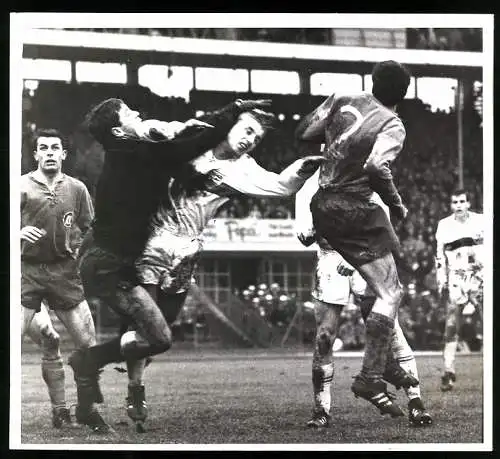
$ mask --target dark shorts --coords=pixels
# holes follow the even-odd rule
[[[130,290],[140,284],[134,264],[135,259],[131,257],[126,257],[120,256],[97,245],[93,242],[87,242],[84,251],[80,255],[79,263],[80,275],[85,293],[85,295],[90,302],[97,300],[103,301],[113,308],[115,305],[117,290]]]
[[[21,303],[24,307],[38,311],[40,311],[42,301],[45,300],[48,306],[54,310],[69,310],[75,307],[85,299],[81,281],[78,272],[78,264],[76,260],[70,258],[60,261],[46,264],[38,263],[22,262],[21,295]]]
[[[312,198],[310,207],[313,218],[313,223],[319,238],[323,238],[331,248],[337,251],[350,263],[356,267],[385,256],[388,252],[399,251],[399,241],[387,214],[381,206],[355,195],[319,189]]]

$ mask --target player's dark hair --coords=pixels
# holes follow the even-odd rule
[[[266,112],[262,110],[258,109],[253,109],[244,113],[247,113],[253,117],[265,130],[274,129],[276,120],[276,116],[272,113]]]
[[[67,144],[65,136],[58,130],[53,128],[38,128],[33,135],[32,141],[33,151],[37,150],[38,144],[38,139],[41,137],[55,137],[60,138],[63,149],[67,149]]]
[[[386,106],[391,107],[401,102],[405,98],[410,81],[410,74],[407,68],[401,64],[395,61],[390,60],[377,63],[372,72],[372,83],[373,81],[372,93],[379,101]]]
[[[470,201],[470,199],[468,191],[463,188],[457,188],[453,190],[451,194],[451,197],[456,196],[462,195],[462,194],[466,196],[466,200],[469,201]]]
[[[120,125],[119,114],[119,110],[124,104],[123,100],[115,98],[111,98],[103,101],[90,110],[85,119],[85,124],[89,132],[96,140],[102,144],[112,136],[111,132],[111,128],[115,127]]]

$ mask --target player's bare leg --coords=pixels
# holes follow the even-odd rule
[[[455,362],[459,336],[458,334],[461,321],[460,317],[461,307],[456,301],[452,301],[449,297],[446,304],[446,316],[444,336],[443,362],[444,364],[444,373],[441,378],[441,391],[449,391],[453,389],[456,380],[455,367]]]
[[[123,309],[124,316],[129,317],[134,325],[136,339],[127,341],[126,345],[121,346],[121,352],[125,359],[140,359],[165,352],[171,347],[172,341],[172,333],[161,311],[156,302],[148,291],[142,286],[136,286],[130,290],[118,292],[120,298],[120,309]]]
[[[65,375],[62,357],[60,351],[60,337],[54,328],[46,307],[43,303],[39,312],[35,314],[28,330],[27,334],[40,348],[42,352],[42,359],[41,363],[42,377],[47,387],[52,407],[52,425],[56,428],[60,428],[64,425],[71,425],[71,419],[69,410],[66,405],[65,392]]]
[[[402,296],[402,290],[393,256],[389,251],[385,256],[375,260],[356,267],[376,296],[372,309],[365,322],[366,330],[366,344],[362,367],[351,388],[355,395],[365,399],[377,407],[382,414],[389,414],[393,417],[404,416],[404,413],[398,405],[392,401],[393,397],[387,393],[387,385],[382,379],[386,364],[388,352],[394,327],[394,323]]]
[[[74,371],[74,377],[77,389],[78,404],[76,408],[76,418],[79,423],[87,425],[96,433],[106,433],[110,431],[110,427],[105,423],[94,404],[103,402],[103,397],[99,385],[99,372],[95,371],[87,373],[77,372],[70,361]],[[94,322],[87,302],[83,300],[80,304],[68,310],[59,310],[55,311],[57,316],[65,326],[75,345],[78,350],[86,349],[96,344],[96,335]]]
[[[128,385],[128,394],[126,399],[127,407],[127,415],[135,422],[137,431],[141,433],[145,431],[144,423],[148,415],[148,407],[146,401],[144,378],[145,369],[149,363],[148,360],[143,358],[139,359],[130,358],[126,360],[129,380]],[[186,298],[187,293],[170,294],[163,292],[158,285],[152,284],[143,284],[143,286],[160,309],[163,317],[169,325],[174,322]],[[144,339],[139,336],[139,339]]]
[[[113,339],[107,342],[93,346],[84,351],[79,350],[70,357],[70,363],[75,370],[80,373],[95,374],[99,369],[112,362],[122,362],[129,359],[139,359],[161,353],[170,348],[172,341],[171,331],[159,308],[147,291],[141,286],[136,286],[130,289],[118,289],[108,296],[109,305],[120,315],[127,318],[132,325],[133,330],[129,331],[125,341],[124,336]],[[107,301],[103,297],[102,301]]]
[[[23,338],[27,331],[30,327],[32,321],[36,313],[37,312],[33,309],[27,308],[23,306],[21,308],[21,335]]]
[[[315,310],[316,325],[317,325],[313,355],[312,370],[312,376],[314,399],[314,409],[312,419],[307,422],[307,427],[328,427],[330,423],[331,397],[331,384],[333,380],[334,373],[333,346],[338,333],[340,314],[342,310],[343,306],[326,303],[317,299],[313,299]]]

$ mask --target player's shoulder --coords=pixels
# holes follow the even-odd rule
[[[79,179],[75,177],[66,174],[65,173],[64,178],[70,186],[76,190],[81,191],[86,191],[87,189],[86,185]]]
[[[443,227],[441,228],[448,226],[454,222],[454,215],[452,214],[449,215],[443,218],[438,221],[438,227]]]
[[[344,104],[369,105],[376,103],[376,99],[369,93],[364,91],[344,91],[340,90],[335,92],[331,97],[333,97],[335,102],[343,105]]]
[[[482,213],[477,212],[469,211],[469,218],[474,222],[478,222],[482,223],[482,222],[484,218],[484,214]]]
[[[20,187],[22,190],[32,186],[34,182],[32,178],[33,174],[33,170],[29,172],[21,175],[19,181],[20,179],[19,183]]]
[[[33,173],[31,170],[30,172],[23,174],[20,177],[20,181],[23,183],[25,183],[31,180],[31,177]]]

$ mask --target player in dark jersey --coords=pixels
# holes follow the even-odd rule
[[[69,362],[76,374],[97,381],[99,369],[111,362],[120,362],[127,358],[142,358],[166,351],[171,345],[171,331],[156,303],[140,284],[134,264],[135,260],[142,252],[149,234],[149,222],[154,211],[158,208],[163,186],[168,183],[168,178],[175,175],[183,164],[197,157],[223,140],[241,112],[252,108],[269,105],[269,101],[237,101],[214,113],[207,119],[210,124],[197,120],[191,120],[184,124],[179,122],[165,123],[154,121],[143,121],[137,111],[131,110],[121,99],[107,99],[88,112],[87,120],[89,132],[105,148],[105,160],[95,196],[96,216],[92,226],[92,233],[87,236],[83,244],[80,262],[80,273],[87,298],[111,308],[123,318],[131,321],[144,339],[135,346],[122,349],[119,337],[108,342],[72,354]],[[88,391],[78,394],[78,404],[82,411],[87,412],[94,394]]]
[[[392,225],[384,210],[373,201],[372,196],[376,191],[388,207],[393,219],[403,219],[408,213],[393,182],[389,166],[402,149],[405,137],[405,130],[395,111],[397,105],[405,96],[410,80],[409,72],[399,63],[392,61],[377,63],[372,74],[373,86],[372,93],[334,94],[301,121],[296,131],[297,139],[325,145],[324,153],[326,160],[320,169],[319,188],[310,203],[314,227],[318,238],[322,238],[361,274],[377,297],[366,321],[366,347],[361,371],[356,377],[352,387],[354,394],[372,402],[383,414],[400,415],[402,409],[391,400],[382,377],[384,371],[395,319],[402,296],[402,290],[392,252],[398,249],[399,242]]]
[[[312,366],[312,378],[314,398],[314,406],[312,418],[306,423],[308,427],[317,428],[328,427],[331,422],[332,395],[331,386],[334,375],[334,352],[343,308],[351,303],[358,306],[364,321],[368,315],[375,299],[366,282],[338,253],[330,248],[324,239],[316,241],[308,235],[314,234],[310,209],[311,198],[318,189],[319,169],[316,174],[309,179],[296,195],[296,213],[297,235],[300,241],[305,244],[317,242],[317,257],[312,294],[317,325]],[[417,365],[412,349],[408,344],[396,317],[390,348],[387,359],[383,379],[398,389],[403,387],[408,398],[408,415],[409,423],[414,426],[424,426],[432,424],[432,417],[426,409],[422,400]],[[375,192],[372,198],[388,213],[388,209]]]
[[[274,123],[275,115],[259,110],[251,110],[240,115],[224,141],[201,156],[191,161],[182,177],[171,178],[168,191],[152,220],[152,231],[142,256],[136,261],[137,273],[145,288],[157,302],[169,325],[175,320],[183,304],[189,290],[197,261],[203,248],[203,231],[222,206],[233,196],[247,195],[258,197],[282,197],[294,195],[324,159],[321,155],[298,159],[279,174],[270,172],[261,167],[250,155]],[[141,432],[148,413],[145,397],[145,388],[143,379],[146,359],[127,362],[129,380],[127,402],[127,413]],[[122,348],[142,338],[133,329],[122,336]]]
[[[52,407],[52,426],[59,428],[71,422],[65,398],[65,376],[59,343],[59,336],[55,331],[43,302],[52,309],[65,326],[77,348],[86,348],[96,344],[95,327],[89,307],[84,297],[82,285],[78,273],[77,254],[82,238],[80,233],[85,233],[90,226],[94,214],[92,202],[88,190],[81,181],[62,173],[62,163],[66,156],[62,134],[53,128],[36,131],[34,138],[34,156],[38,166],[36,170],[21,176],[21,300],[23,315],[22,334],[27,333],[42,349],[42,375],[48,389]],[[96,410],[91,410],[89,417],[93,424],[99,429],[99,415]],[[95,393],[95,398],[98,402],[101,394]]]

